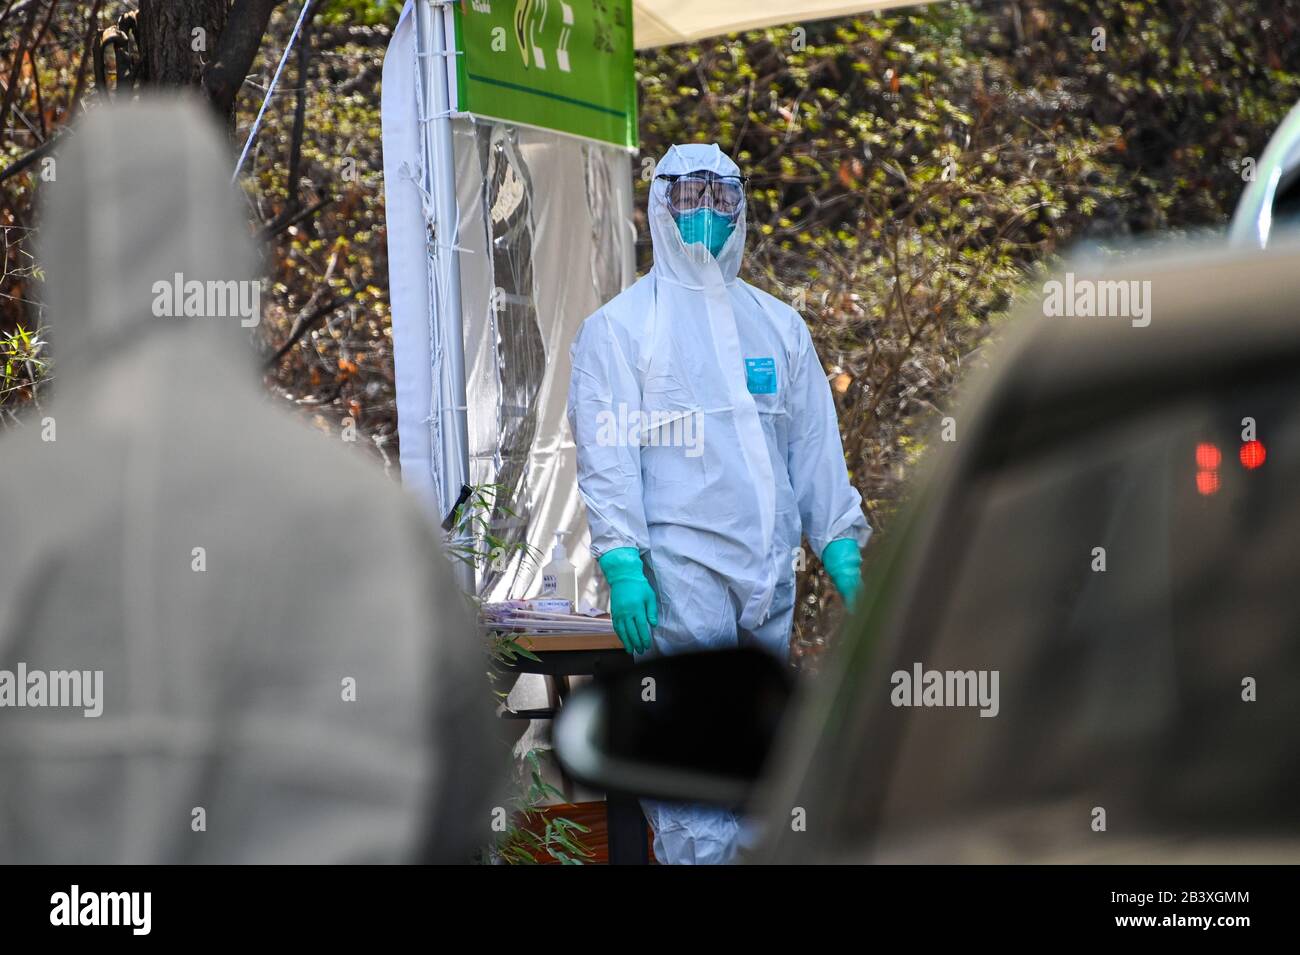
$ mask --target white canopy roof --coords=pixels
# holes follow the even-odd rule
[[[722,34],[780,24],[804,22],[889,8],[917,4],[919,0],[633,0],[635,46],[641,49],[689,41]]]

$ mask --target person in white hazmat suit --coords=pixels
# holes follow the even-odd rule
[[[479,642],[434,530],[413,501],[358,454],[271,405],[261,388],[247,327],[258,320],[256,258],[230,176],[234,158],[205,106],[167,97],[96,108],[76,124],[57,152],[57,177],[42,184],[40,245],[56,373],[53,400],[0,440],[0,528],[0,862],[53,864],[467,861],[492,838],[493,807],[503,794],[509,751],[497,739]],[[177,293],[200,314],[173,314]]]
[[[794,572],[802,536],[806,536],[845,600],[851,604],[860,586],[860,549],[871,535],[858,494],[848,479],[832,395],[806,325],[792,308],[738,278],[746,234],[744,182],[735,163],[713,144],[672,146],[656,167],[647,207],[655,261],[647,274],[586,319],[571,349],[572,369],[568,414],[577,449],[579,485],[589,516],[593,551],[611,588],[611,616],[628,652],[664,654],[752,645],[787,659],[794,606]],[[732,862],[742,841],[742,820],[726,809],[643,800],[659,860],[668,863]]]

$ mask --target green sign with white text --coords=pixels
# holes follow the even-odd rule
[[[566,133],[629,148],[637,146],[636,88],[633,61],[631,0],[460,0],[455,6],[457,106],[460,111]]]

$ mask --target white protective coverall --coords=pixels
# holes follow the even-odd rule
[[[577,447],[580,490],[587,507],[595,557],[622,546],[639,548],[658,601],[658,625],[653,631],[655,652],[666,654],[741,645],[758,646],[784,659],[788,654],[794,602],[794,564],[803,535],[818,556],[831,540],[851,537],[864,547],[871,531],[847,474],[832,395],[806,325],[793,308],[737,278],[745,241],[745,208],[716,260],[700,245],[685,246],[666,201],[667,181],[655,179],[647,205],[655,259],[651,271],[586,319],[571,350],[572,375],[568,414]],[[737,848],[739,819],[727,810],[644,800],[656,836],[655,853],[662,862],[730,862]],[[739,176],[738,167],[715,145],[671,146],[655,174],[683,174],[704,169],[721,176]]]
[[[0,439],[0,683],[10,679],[0,718],[0,863],[302,863],[464,861],[488,842],[508,763],[508,749],[497,741],[481,648],[433,528],[413,502],[358,451],[312,430],[271,404],[261,389],[243,316],[225,314],[259,275],[245,218],[229,181],[234,159],[204,106],[167,99],[100,107],[78,122],[58,151],[56,180],[42,184],[41,250],[57,376],[54,399]],[[163,316],[179,275],[206,288],[203,317]],[[68,703],[75,672],[84,706],[54,705],[49,682],[40,707],[36,688],[51,673],[68,674],[59,702]],[[17,707],[12,678],[25,669],[24,704]],[[85,698],[95,672],[103,674],[97,699]]]

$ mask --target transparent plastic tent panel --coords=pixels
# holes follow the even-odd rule
[[[574,448],[565,417],[570,366],[568,349],[584,319],[635,279],[630,156],[625,151],[557,133],[464,116],[453,121],[459,222],[458,241],[462,299],[471,485],[498,485],[497,497],[514,512],[493,517],[491,532],[510,554],[519,543],[535,548],[534,557],[493,561],[479,576],[478,591],[487,600],[535,594],[557,530],[569,532],[568,555],[578,569],[580,597],[594,598],[585,515],[577,487]]]

